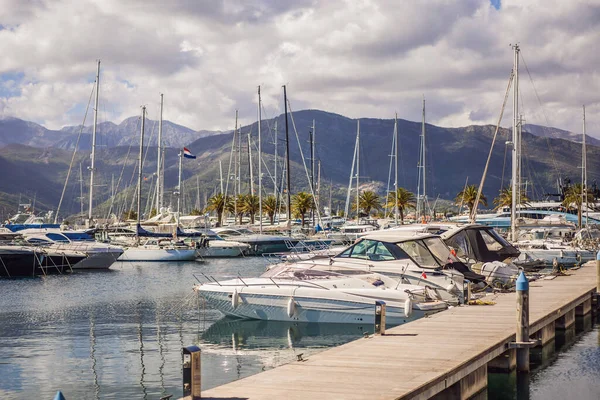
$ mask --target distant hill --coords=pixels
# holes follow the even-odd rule
[[[316,160],[320,161],[322,182],[321,197],[327,203],[331,184],[334,208],[345,200],[356,136],[357,120],[318,110],[302,110],[289,117],[292,193],[307,189],[307,178],[300,153],[299,142],[305,158],[309,157],[308,131],[314,118],[316,126]],[[495,128],[491,125],[447,128],[426,124],[427,159],[427,193],[432,202],[437,198],[452,200],[465,184],[479,184]],[[184,160],[184,210],[204,205],[207,197],[220,190],[221,170],[228,193],[233,193],[233,169],[227,180],[233,132],[197,132],[172,124],[165,124],[165,132],[178,132],[170,134],[176,144],[167,149],[165,160],[166,204],[177,204],[172,192],[177,183],[179,141],[187,140],[186,146],[198,157],[194,160]],[[29,145],[11,145],[0,150],[0,168],[8,172],[0,181],[0,208],[4,204],[16,205],[19,194],[31,198],[35,196],[40,207],[56,208],[70,161],[72,144],[63,141],[60,148],[36,148]],[[132,195],[136,180],[134,173],[138,149],[130,144],[135,143],[139,130],[136,118],[130,118],[118,125],[104,123],[106,146],[98,146],[95,204],[99,206],[98,213],[107,211],[112,187],[118,192],[129,186],[113,207],[113,212],[128,209],[134,204]],[[560,138],[538,136],[525,131],[523,135],[523,180],[527,182],[528,195],[535,200],[555,191],[558,178],[569,178],[579,182],[580,173],[581,145],[573,141]],[[380,188],[383,196],[388,181],[394,120],[388,119],[360,118],[360,180],[367,186]],[[416,193],[421,123],[398,119],[399,141],[399,185]],[[284,115],[262,122],[263,182],[266,193],[273,193],[275,125],[277,129],[278,154],[277,181],[281,181],[285,148]],[[501,186],[510,184],[510,149],[505,146],[511,131],[502,128],[494,149],[484,190],[491,208]],[[79,212],[79,163],[82,165],[84,198],[88,192],[89,172],[89,149],[77,153],[61,215]],[[240,155],[242,192],[247,192],[250,185],[248,161],[247,134],[251,133],[254,143],[252,150],[254,181],[257,186],[257,122],[240,128],[243,141]],[[144,163],[143,206],[146,210],[153,204],[157,146],[151,144]],[[591,139],[588,148],[588,179],[591,183],[600,178],[600,147]],[[72,139],[76,126],[57,131],[42,132],[42,137],[56,133]],[[153,122],[148,122],[147,135],[151,135]],[[26,135],[29,141],[36,142],[35,135]],[[292,126],[300,128],[297,138]]]
[[[571,141],[578,143],[582,143],[582,133],[577,133],[571,132],[556,128],[530,124],[525,124],[522,129],[536,136],[552,138],[559,139],[563,139]],[[586,144],[592,144],[590,145],[600,146],[600,140],[590,136],[589,134],[586,134]]]
[[[34,147],[55,147],[65,149],[74,149],[82,126],[68,126],[58,130],[49,130],[35,123],[9,117],[0,119],[0,147],[10,144],[22,144]],[[112,122],[103,122],[98,124],[97,131],[97,144],[101,146],[114,147],[139,143],[140,127],[140,117],[129,117],[117,125]],[[163,125],[163,145],[167,147],[182,147],[200,138],[223,133],[219,131],[195,131],[189,128],[164,120]],[[158,122],[147,119],[145,123],[145,141],[150,141],[151,145],[156,145],[158,137]],[[79,149],[91,149],[92,126],[84,126],[79,143]]]

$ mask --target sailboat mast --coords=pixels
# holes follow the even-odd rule
[[[358,120],[357,123],[357,131],[356,154],[356,189],[357,193],[356,206],[356,215],[357,225],[359,222],[359,171],[360,149],[360,120]]]
[[[89,200],[89,208],[88,219],[86,224],[87,228],[91,226],[93,221],[92,217],[93,203],[93,190],[94,186],[95,164],[96,139],[97,131],[98,108],[99,94],[100,65],[100,59],[97,63],[96,87],[95,94],[94,117],[92,135],[92,149],[91,154],[90,177]]]
[[[277,120],[275,120],[275,124],[274,127],[275,131],[274,136],[274,195],[276,199],[276,203],[277,203],[278,197],[277,178],[278,148],[278,129]]]
[[[142,106],[142,115],[140,135],[140,143],[138,165],[138,174],[137,197],[137,215],[136,238],[136,243],[139,244],[139,235],[138,233],[140,225],[141,201],[142,170],[143,164],[143,155],[145,120],[146,106]]]
[[[161,175],[162,151],[162,137],[163,115],[163,95],[161,92],[160,97],[160,115],[158,132],[157,153],[157,174],[156,197],[156,210],[159,214],[162,207]]]
[[[291,225],[291,198],[290,175],[290,159],[289,136],[288,118],[287,111],[287,98],[286,85],[283,85],[284,99],[285,128],[286,146],[286,174],[287,196],[287,224],[289,228]]]
[[[178,228],[179,226],[181,208],[182,188],[182,168],[183,152],[181,149],[178,155],[179,157],[179,168],[178,179],[177,200],[177,215],[176,222]]]
[[[310,176],[310,185],[311,191],[313,194],[315,189],[314,180],[315,167],[314,160],[314,132],[315,122],[313,119],[313,123],[311,128],[309,131],[310,156],[311,163]],[[315,225],[315,219],[314,210],[311,210],[311,216],[313,228]],[[317,200],[313,198],[313,202]]]
[[[586,209],[586,221],[585,225],[587,226],[588,220],[588,213],[589,209],[587,191],[587,164],[586,141],[586,131],[585,108],[585,104],[583,107],[583,127],[582,150],[582,207],[585,199]]]
[[[513,144],[512,151],[512,190],[511,219],[511,237],[513,242],[517,241],[517,209],[518,199],[517,195],[519,182],[518,175],[519,168],[518,167],[519,145],[518,130],[517,128],[519,115],[518,104],[518,80],[519,46],[514,44],[514,64],[513,69],[514,73],[513,90],[513,119],[512,140]]]
[[[398,201],[398,131],[397,114],[396,112],[394,123],[394,142],[395,146],[394,153],[395,171],[394,186],[395,192],[394,190],[395,206],[394,214],[395,218],[395,225],[398,225],[398,216],[399,212]]]
[[[426,186],[426,141],[425,118],[426,117],[425,110],[425,100],[423,97],[422,118],[422,158],[423,162],[422,167],[423,191],[422,200],[422,209],[421,209],[423,216],[427,215],[426,207],[427,203]]]
[[[237,195],[241,192],[238,184],[238,180],[241,180],[239,174],[239,167],[238,169],[239,161],[239,143],[238,143],[237,155],[235,159],[234,166],[234,202],[233,200],[234,206],[234,223],[237,216]],[[238,111],[236,108],[235,119],[234,141],[233,143],[234,149],[236,145],[236,137],[239,142],[238,123]]]
[[[219,164],[220,182],[220,189],[221,193],[224,193],[223,182],[223,177],[222,162],[223,161],[219,160]]]
[[[254,183],[253,168],[252,158],[251,145],[251,132],[248,132],[247,138],[248,146],[248,152],[249,174],[249,179],[250,187],[249,185],[250,194],[254,195],[255,193]]]
[[[81,218],[84,218],[84,206],[83,187],[83,181],[82,168],[82,164],[80,161],[79,173],[80,193],[80,208]]]
[[[262,166],[261,168],[262,163],[261,159],[262,155],[261,126],[261,97],[260,86],[258,86],[258,185],[259,207],[259,233],[263,234],[262,233]]]
[[[358,145],[358,134],[355,141],[355,144],[352,163],[351,170],[349,178],[349,182],[348,186],[344,212],[344,217],[349,220],[350,202],[351,192],[352,188],[352,184],[354,177],[354,170],[356,161]]]

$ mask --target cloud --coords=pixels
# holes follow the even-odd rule
[[[520,82],[524,118],[528,123],[550,125],[579,132],[581,104],[588,105],[588,133],[600,135],[597,115],[600,110],[600,53],[593,51],[600,38],[600,5],[590,1],[533,0],[524,3],[517,0],[483,2],[478,0],[457,1],[391,2],[345,0],[280,2],[273,0],[232,1],[84,0],[30,1],[0,0],[0,53],[10,56],[0,58],[0,115],[30,119],[52,128],[81,123],[83,116],[77,112],[86,106],[95,73],[95,59],[101,59],[101,120],[119,121],[139,112],[140,105],[147,104],[150,118],[158,115],[159,93],[165,93],[165,118],[194,129],[232,129],[236,109],[240,109],[240,124],[256,120],[257,88],[260,84],[265,116],[273,116],[283,111],[281,86],[286,83],[292,107],[322,109],[354,117],[392,117],[396,110],[400,118],[420,121],[422,96],[427,99],[427,119],[431,123],[449,126],[496,123],[513,61],[511,43],[519,43],[522,50]],[[512,109],[509,105],[502,125],[510,126]]]

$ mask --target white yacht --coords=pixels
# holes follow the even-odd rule
[[[201,258],[234,257],[244,256],[250,252],[250,244],[239,242],[232,240],[225,240],[212,230],[204,230],[200,231],[196,230],[189,230],[185,229],[183,233],[193,235],[185,238],[183,242],[191,244],[197,249],[197,253]],[[195,236],[196,234],[200,236]]]
[[[435,291],[421,286],[403,284],[384,275],[365,271],[354,271],[348,275],[312,267],[300,268],[282,264],[257,278],[240,278],[217,282],[210,282],[194,286],[195,290],[212,306],[225,314],[241,318],[282,321],[373,324],[375,320],[375,301],[384,301],[386,305],[386,320],[391,326],[447,309],[447,303],[437,299]]]
[[[120,261],[194,261],[198,256],[196,249],[185,244],[175,243],[170,239],[166,238],[146,238],[141,241],[139,245],[133,245],[129,247],[124,247],[125,251],[118,259]]]
[[[53,228],[41,229],[28,229],[18,231],[29,244],[40,245],[51,251],[74,251],[84,253],[88,256],[70,267],[73,269],[107,269],[124,253],[121,247],[109,244],[101,243],[92,240],[80,241],[73,241],[58,229]]]

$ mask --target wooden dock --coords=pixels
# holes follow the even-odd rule
[[[386,335],[363,338],[309,357],[304,361],[295,362],[202,392],[202,399],[313,399],[317,398],[340,399],[411,399],[452,398],[467,399],[486,388],[488,368],[514,369],[516,364],[516,349],[510,348],[508,344],[515,341],[516,325],[516,297],[515,292],[486,297],[496,305],[479,305],[456,307],[435,315],[387,330]],[[555,330],[568,328],[574,324],[576,315],[587,315],[592,309],[592,297],[596,287],[596,267],[590,264],[552,280],[530,281],[529,292],[530,316],[530,337],[544,344],[554,341]]]

